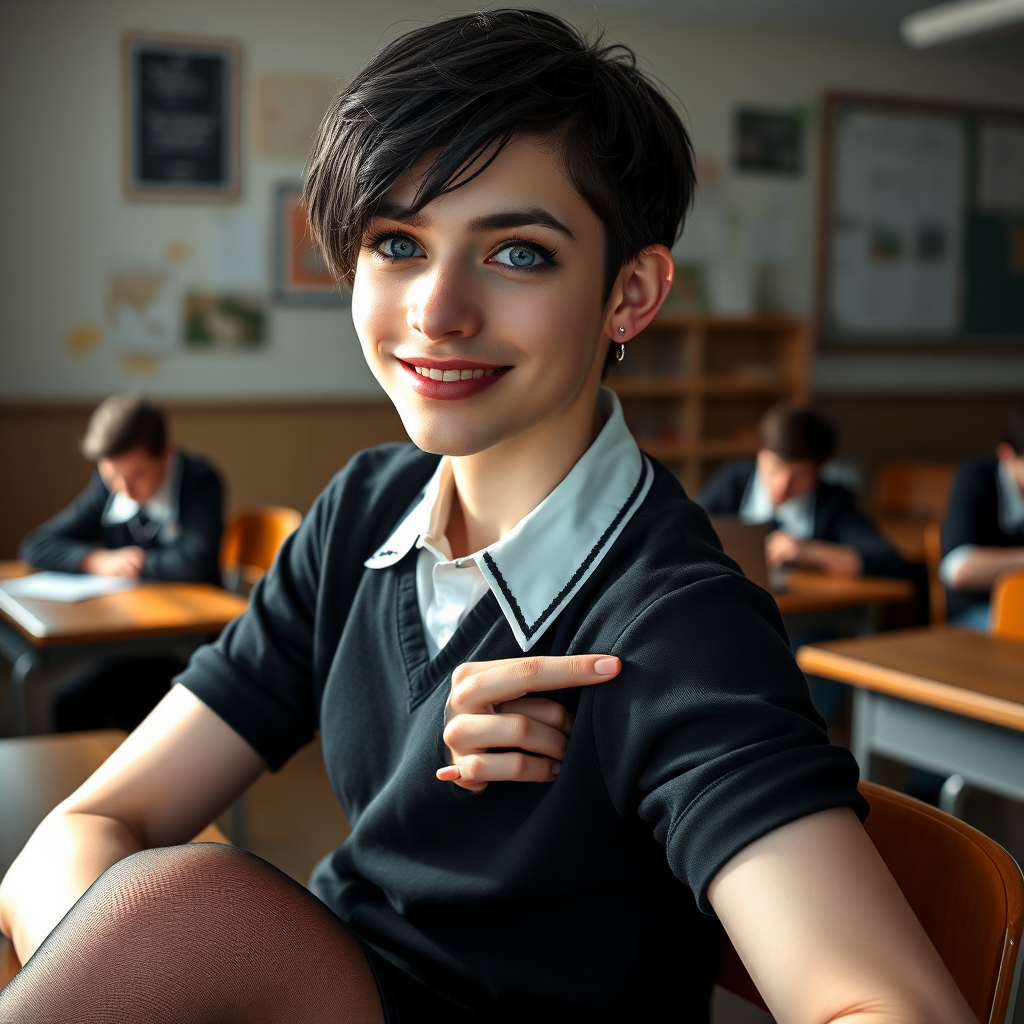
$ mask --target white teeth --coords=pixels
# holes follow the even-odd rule
[[[495,372],[494,368],[485,369],[481,368],[456,370],[445,370],[423,367],[413,364],[413,368],[417,374],[432,380],[447,382],[460,380],[475,379],[492,376]]]

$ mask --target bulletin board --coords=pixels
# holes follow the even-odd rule
[[[1024,110],[989,109],[847,94],[829,94],[824,100],[822,133],[823,153],[819,251],[818,330],[820,344],[834,351],[922,348],[967,350],[985,347],[1024,348]]]

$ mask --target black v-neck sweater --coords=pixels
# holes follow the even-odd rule
[[[523,656],[492,594],[483,597],[434,661],[428,661],[415,593],[415,550],[388,569],[366,569],[362,563],[384,542],[435,470],[438,458],[400,444],[361,453],[330,484],[252,595],[250,608],[178,678],[277,768],[320,727],[326,768],[353,828],[350,838],[316,868],[311,886],[364,940],[406,971],[489,1019],[705,1021],[721,940],[705,891],[718,869],[747,844],[786,822],[823,809],[848,805],[863,817],[867,807],[856,791],[858,771],[850,752],[829,744],[790,651],[777,607],[723,553],[704,513],[661,465],[647,497],[593,574],[533,648],[534,655],[606,652],[622,658],[623,672],[613,681],[556,695],[577,717],[561,772],[551,784],[493,783],[479,796],[434,778],[448,758],[441,731],[451,672],[460,662]]]

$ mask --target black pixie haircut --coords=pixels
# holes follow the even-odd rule
[[[473,179],[516,137],[529,136],[550,139],[559,153],[569,180],[606,227],[606,294],[620,268],[654,244],[674,245],[693,197],[695,178],[691,143],[677,113],[637,66],[635,54],[623,45],[592,41],[557,17],[537,10],[501,9],[446,19],[403,35],[377,53],[332,102],[323,120],[307,166],[303,197],[309,213],[311,230],[336,278],[351,287],[363,237],[386,192],[428,151],[439,153],[421,183],[410,214]]]

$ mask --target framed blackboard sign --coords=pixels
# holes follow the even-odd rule
[[[145,200],[161,198],[231,200],[239,195],[238,98],[239,46],[231,42],[129,33],[123,43],[124,109],[124,168],[126,196]]]
[[[819,340],[833,351],[994,348],[1024,350],[1024,110],[975,107],[887,97],[834,94],[826,97],[823,124],[823,165],[818,308]]]

